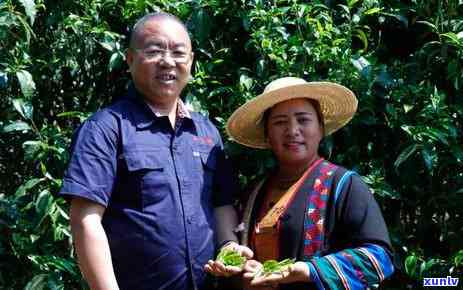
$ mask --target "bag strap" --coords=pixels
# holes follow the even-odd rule
[[[275,227],[279,221],[282,214],[286,212],[289,204],[293,200],[294,196],[299,190],[301,186],[308,178],[308,177],[312,172],[324,159],[320,158],[314,162],[304,173],[283,195],[278,201],[265,215],[257,224],[257,229],[261,228],[263,230],[275,230]]]
[[[267,177],[265,177],[260,180],[254,188],[247,201],[243,216],[243,220],[239,227],[241,226],[242,228],[241,240],[241,244],[245,246],[248,246],[249,235],[252,210],[254,206],[256,198],[263,185],[265,184]]]

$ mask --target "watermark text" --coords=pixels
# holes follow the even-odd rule
[[[457,286],[459,282],[459,278],[454,278],[450,276],[445,277],[447,278],[423,278],[423,286],[426,287],[436,286],[445,287],[455,287]]]

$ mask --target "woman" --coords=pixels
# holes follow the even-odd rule
[[[306,82],[300,78],[286,77],[271,82],[265,89],[263,93],[236,110],[227,122],[227,133],[238,143],[255,148],[270,148],[278,161],[278,167],[256,186],[249,198],[244,211],[241,244],[250,247],[255,256],[243,266],[244,289],[365,289],[380,282],[393,273],[391,258],[392,251],[386,227],[379,208],[367,186],[359,176],[320,157],[318,151],[321,139],[344,126],[353,116],[357,108],[357,100],[354,94],[343,86],[327,82]],[[283,271],[266,275],[256,275],[265,260],[281,260],[293,257],[296,262]],[[227,276],[241,272],[235,267],[226,267],[220,262],[210,261],[205,270],[217,276]]]

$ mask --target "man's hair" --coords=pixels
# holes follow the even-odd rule
[[[186,25],[176,16],[172,14],[165,12],[155,12],[148,14],[138,19],[136,23],[133,26],[130,32],[129,43],[129,47],[134,49],[137,36],[137,35],[141,28],[143,28],[144,24],[149,21],[154,20],[171,20],[176,22],[179,24],[188,32]]]

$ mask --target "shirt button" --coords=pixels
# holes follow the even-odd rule
[[[187,217],[187,223],[190,224],[192,223],[193,219],[193,217],[189,216],[191,217]]]

